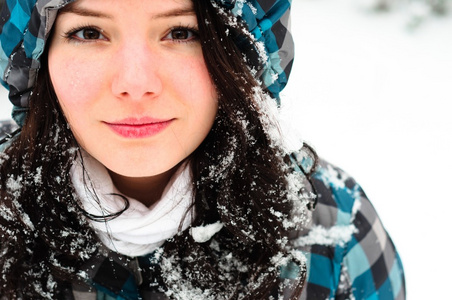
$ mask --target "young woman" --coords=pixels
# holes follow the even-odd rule
[[[290,1],[166,0],[139,1],[83,0],[9,0],[3,5],[0,36],[2,83],[9,89],[14,108],[13,117],[21,128],[2,140],[0,159],[0,296],[10,299],[404,299],[404,281],[402,265],[393,245],[361,188],[342,171],[320,160],[307,145],[297,152],[287,151],[272,114],[290,72],[293,46],[288,28]]]

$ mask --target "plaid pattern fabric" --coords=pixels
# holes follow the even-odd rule
[[[211,0],[231,10],[234,15],[245,21],[246,25],[257,41],[263,45],[264,55],[266,59],[263,63],[262,69],[259,73],[259,77],[264,87],[268,89],[279,102],[279,92],[285,87],[289,77],[293,62],[294,56],[294,45],[289,26],[290,24],[290,12],[291,0]]]
[[[315,192],[318,196],[310,223],[302,232],[297,232],[292,238],[292,244],[306,255],[308,264],[307,282],[300,300],[348,299],[389,300],[393,299],[401,300],[405,299],[405,281],[402,263],[393,243],[382,225],[374,209],[361,188],[354,180],[341,170],[324,161],[316,167],[314,157],[311,151],[306,147],[291,156],[295,168],[306,174],[311,174],[311,184],[305,192]],[[126,257],[105,248],[100,251],[99,255],[86,262],[81,270],[86,276],[86,284],[75,284],[68,290],[65,299],[102,299],[106,300],[121,299],[134,299],[157,300],[168,298],[158,288],[163,286],[158,261],[154,253],[138,258]],[[293,278],[298,270],[289,265],[281,270],[281,276],[288,279]],[[13,126],[9,121],[0,122],[0,136],[5,136]]]
[[[19,125],[23,124],[28,105],[29,96],[35,84],[40,64],[40,57],[44,49],[46,40],[54,22],[58,9],[75,0],[7,0],[3,5],[0,20],[0,81],[2,85],[9,89],[9,97],[14,106],[12,117]],[[257,40],[263,44],[267,58],[260,75],[263,85],[277,98],[285,85],[291,69],[294,53],[292,37],[288,29],[290,9],[290,0],[251,0],[247,1],[221,0],[213,0],[232,10],[233,14],[243,19]]]
[[[402,264],[399,256],[390,238],[384,228],[374,209],[361,188],[354,180],[341,170],[322,160],[312,177],[312,185],[318,196],[316,208],[312,216],[312,222],[307,230],[300,236],[293,239],[294,245],[306,254],[308,261],[308,282],[303,292],[302,299],[370,299],[374,300],[405,299],[405,282]],[[303,161],[298,161],[300,165],[306,158],[302,154]]]
[[[14,120],[3,120],[5,121],[0,121],[0,141],[2,141],[4,139],[8,139],[8,137],[10,137],[12,132],[13,132],[19,127],[12,121]]]
[[[81,283],[73,284],[69,299],[106,299],[104,300],[121,299],[133,300],[140,299],[167,299],[166,296],[158,289],[163,285],[160,274],[160,267],[156,258],[155,252],[145,256],[136,258],[132,258],[116,253],[104,248],[98,255],[87,261],[81,269],[85,274],[87,279],[85,284]]]
[[[2,7],[0,22],[0,71],[1,76],[0,81],[5,87],[9,89],[9,97],[15,108],[13,110],[13,117],[17,123],[21,125],[23,123],[30,94],[35,84],[37,75],[40,65],[40,57],[44,49],[45,43],[56,16],[57,10],[72,0],[7,0]]]
[[[312,154],[306,149],[294,154],[292,158],[299,170],[312,175],[312,190],[318,194],[316,207],[312,215],[312,221],[307,228],[293,237],[292,241],[295,247],[304,253],[308,260],[308,277],[300,300],[348,299],[367,300],[405,300],[405,282],[402,263],[391,240],[382,225],[374,209],[359,185],[343,171],[323,161],[315,168]],[[102,299],[139,299],[130,297],[132,286],[136,289],[140,289],[131,279],[134,275],[130,264],[131,258],[115,259],[104,257],[102,262],[95,264],[102,266],[96,274],[91,274],[91,278],[101,278],[122,271],[111,271],[112,261],[122,262],[122,266],[115,263],[117,270],[128,271],[111,282],[116,282],[116,287],[108,289],[99,282],[91,286],[98,288],[97,295],[95,290],[85,291],[83,297],[96,295]],[[151,291],[142,289],[140,299],[168,299],[157,288]],[[157,262],[154,259],[152,272],[146,275],[150,278],[154,278],[154,286],[158,284],[160,275]],[[288,279],[293,278],[298,270],[291,265],[282,269],[281,276]],[[110,265],[103,273],[102,267],[108,260]],[[146,259],[153,261],[151,253]],[[117,287],[123,287],[119,293]],[[149,286],[149,284],[143,284],[139,286]]]

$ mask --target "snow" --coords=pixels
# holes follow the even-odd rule
[[[342,247],[348,243],[351,239],[353,234],[357,232],[357,228],[353,225],[339,225],[328,228],[318,225],[319,226],[314,226],[307,236],[300,237],[295,240],[294,245],[298,247],[302,246],[318,244],[318,245],[331,246],[338,246]]]
[[[19,175],[17,179],[14,179],[12,176],[8,178],[6,184],[7,189],[12,193],[19,193],[18,195],[19,195],[22,188],[22,183],[23,177]]]
[[[42,183],[42,166],[41,166],[36,169],[36,174],[34,176],[34,181],[36,184],[41,183]]]
[[[222,223],[218,221],[218,222],[211,224],[210,224],[203,226],[193,227],[189,229],[192,236],[196,243],[204,243],[210,240],[214,234],[215,235],[218,232],[223,228],[223,224]]]
[[[293,72],[287,88],[282,94],[283,114],[295,129],[314,146],[320,155],[342,168],[360,183],[379,213],[385,227],[390,233],[401,255],[405,269],[409,299],[441,299],[448,294],[448,272],[452,267],[452,263],[448,258],[449,220],[452,206],[449,185],[452,162],[452,121],[450,108],[452,72],[452,16],[426,19],[416,30],[408,30],[410,12],[408,7],[384,13],[371,13],[357,0],[293,0],[293,26],[296,45],[296,58]],[[6,91],[1,89],[0,119],[9,118],[11,109]]]
[[[451,209],[450,174],[452,167],[452,120],[451,116],[452,82],[452,12],[446,17],[428,18],[414,30],[409,28],[410,7],[406,6],[384,13],[372,13],[358,0],[293,0],[292,26],[295,38],[296,52],[294,68],[288,85],[282,96],[283,114],[301,134],[304,139],[310,142],[321,156],[342,168],[359,182],[374,205],[400,253],[406,273],[408,299],[440,299],[449,294],[447,287],[452,262],[447,259]]]

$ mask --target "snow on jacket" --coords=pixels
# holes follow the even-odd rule
[[[307,281],[300,299],[318,300],[331,299],[361,299],[378,300],[405,299],[405,282],[403,268],[399,255],[370,202],[359,185],[343,171],[322,160],[318,165],[314,165],[314,157],[308,146],[303,148],[298,152],[292,154],[291,159],[295,168],[309,179],[311,191],[318,195],[317,202],[311,218],[311,223],[301,232],[294,233],[291,237],[292,245],[307,257]],[[168,299],[162,290],[167,289],[171,291],[170,287],[164,287],[160,275],[159,250],[141,257],[127,257],[104,248],[97,256],[86,262],[83,268],[89,278],[85,285],[75,284],[65,290],[66,299],[102,299],[106,300],[121,299]],[[297,273],[290,264],[281,269],[281,277],[290,279]],[[10,122],[0,122],[0,137],[5,136],[5,130],[11,130],[15,126]],[[214,237],[208,242],[215,241]]]

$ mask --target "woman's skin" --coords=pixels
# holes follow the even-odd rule
[[[49,50],[49,70],[53,86],[63,111],[80,146],[106,167],[118,189],[127,196],[133,197],[148,206],[159,199],[163,190],[181,162],[197,148],[210,131],[218,109],[217,95],[205,64],[200,43],[196,33],[197,19],[190,0],[120,0],[79,0],[61,10],[56,20]]]

